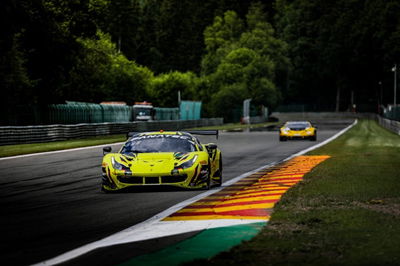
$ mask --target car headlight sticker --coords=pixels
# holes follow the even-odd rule
[[[195,155],[193,158],[185,162],[178,166],[176,167],[178,168],[187,169],[185,168],[190,168],[196,161],[198,157],[198,155]]]
[[[112,165],[114,169],[118,170],[122,170],[127,167],[125,167],[125,166],[116,161],[114,157],[111,157]]]

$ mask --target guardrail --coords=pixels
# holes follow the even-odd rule
[[[73,125],[60,125],[62,124],[52,125],[26,126],[4,126],[0,127],[0,145],[8,145],[57,141],[96,136],[100,136],[118,134],[125,134],[130,131],[150,131],[163,129],[164,130],[180,130],[188,128],[207,126],[223,125],[223,118],[208,118],[210,119],[190,120],[180,120],[136,122],[106,123],[75,124]]]
[[[380,125],[385,128],[399,135],[400,135],[400,123],[399,121],[391,120],[386,118],[380,117],[382,116],[377,116],[377,119]]]
[[[283,122],[291,120],[301,120],[318,121],[322,121],[326,119],[345,119],[368,118],[372,118],[377,114],[367,113],[342,112],[273,112],[270,116],[276,118]]]

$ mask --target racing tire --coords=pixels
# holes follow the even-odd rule
[[[279,139],[281,141],[287,141],[287,138],[282,136],[280,136]]]
[[[206,185],[204,188],[204,190],[209,190],[211,187],[211,177],[210,172],[210,168],[208,165],[208,172],[207,176]],[[209,164],[210,166],[210,163]]]
[[[112,192],[108,190],[106,190],[103,186],[103,184],[101,187],[101,192],[108,194]]]
[[[317,135],[315,132],[315,135],[311,137],[310,138],[311,141],[316,141],[317,139]]]
[[[216,184],[217,187],[220,187],[222,184],[222,156],[220,156],[219,165],[219,178],[220,178],[218,182]]]

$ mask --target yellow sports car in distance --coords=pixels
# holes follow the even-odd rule
[[[213,185],[221,186],[222,182],[222,159],[221,152],[214,143],[205,144],[201,144],[195,134],[204,135],[216,135],[218,138],[218,130],[202,131],[162,131],[141,133],[129,132],[128,139],[122,148],[117,153],[111,153],[111,147],[107,147],[103,148],[102,174],[102,190],[106,192],[116,191],[122,189],[130,187],[164,185],[195,189],[203,188],[208,189]]]
[[[308,139],[312,141],[316,141],[317,139],[317,129],[308,121],[288,121],[280,128],[279,133],[279,140],[281,141],[285,141],[289,139]]]

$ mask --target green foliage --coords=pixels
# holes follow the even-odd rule
[[[232,121],[232,113],[234,109],[241,106],[244,98],[248,98],[249,96],[247,89],[245,84],[241,83],[234,83],[229,85],[225,85],[219,89],[219,91],[213,95],[210,105],[210,111],[212,115],[216,116],[220,116],[224,117],[226,121]]]
[[[154,103],[159,102],[163,106],[176,106],[176,91],[181,90],[183,99],[204,100],[206,115],[210,114],[207,104],[215,93],[225,86],[237,83],[248,84],[249,74],[236,72],[246,71],[253,63],[255,57],[250,51],[249,58],[241,57],[242,49],[230,54],[237,59],[224,59],[234,50],[243,48],[256,49],[241,44],[240,40],[244,33],[254,28],[260,18],[247,22],[250,26],[247,30],[244,16],[252,1],[241,2],[212,0],[197,1],[185,0],[88,0],[81,1],[53,0],[37,1],[33,0],[4,0],[1,4],[0,13],[1,25],[8,25],[1,28],[0,46],[2,53],[0,57],[0,77],[4,88],[10,91],[1,107],[6,111],[18,106],[38,105],[42,107],[50,103],[61,103],[67,100],[98,102],[105,100],[121,100],[129,102],[146,99],[152,95]],[[20,119],[5,119],[1,124],[27,124],[36,123],[33,118],[25,119],[34,112],[19,112]],[[225,67],[230,71],[225,77],[233,82],[215,84],[217,76],[225,76],[222,72]],[[214,21],[216,25],[203,35],[205,28]],[[153,71],[160,75],[153,81]],[[194,73],[207,73],[199,78]],[[159,93],[155,88],[166,89]],[[264,12],[258,11],[261,15],[265,20]],[[268,11],[273,10],[269,4]],[[230,73],[237,76],[228,77]]]
[[[151,84],[149,88],[149,95],[151,96],[153,103],[160,107],[178,107],[178,92],[180,92],[182,100],[188,99],[193,100],[195,99],[196,88],[199,81],[197,77],[194,73],[190,72],[183,73],[176,71],[164,74],[160,74],[152,79]]]
[[[207,76],[211,87],[215,88],[211,98],[216,98],[209,103],[212,105],[218,102],[218,108],[205,106],[214,115],[221,115],[226,118],[232,108],[240,108],[244,99],[252,97],[253,104],[274,107],[278,104],[281,95],[279,87],[275,86],[276,76],[280,77],[286,73],[290,63],[286,55],[286,44],[275,37],[273,28],[266,20],[266,16],[260,3],[252,4],[246,17],[246,26],[234,11],[227,11],[223,17],[217,16],[211,26],[207,27],[204,33],[207,53],[204,57],[202,63],[202,71],[203,77]],[[228,99],[235,94],[235,101],[222,101],[222,96]]]
[[[17,118],[15,116],[16,112],[15,107],[22,102],[29,103],[29,99],[36,100],[34,95],[31,90],[29,90],[27,95],[27,90],[33,87],[34,83],[28,75],[25,65],[24,54],[21,50],[19,43],[20,34],[15,34],[11,40],[9,49],[0,49],[6,52],[0,56],[0,75],[1,85],[4,93],[2,97],[0,110],[7,115],[2,115],[0,118],[1,124],[5,124],[10,123],[7,121],[17,122]],[[2,44],[2,48],[6,48],[3,42]]]
[[[223,18],[219,16],[216,17],[212,26],[211,27],[207,27],[204,33],[206,49],[209,51],[214,51],[221,47],[237,41],[242,33],[244,28],[243,22],[234,11],[226,11]]]
[[[97,34],[98,39],[77,39],[86,50],[71,74],[71,86],[73,89],[69,98],[75,100],[83,99],[90,102],[100,102],[104,100],[124,100],[131,104],[135,101],[147,99],[146,90],[153,75],[149,69],[139,66],[134,62],[129,60],[122,54],[117,51],[115,44],[111,42],[110,36],[99,31]]]
[[[349,107],[352,90],[354,94],[356,103],[367,103],[373,107],[373,112],[378,102],[377,92],[379,88],[378,83],[382,82],[384,88],[392,85],[393,77],[390,71],[394,64],[400,60],[400,52],[398,44],[400,34],[400,17],[396,15],[400,10],[400,3],[396,1],[382,1],[376,0],[364,1],[360,0],[350,1],[343,0],[337,1],[316,1],[298,0],[294,1],[276,0],[277,13],[276,20],[280,37],[289,44],[289,56],[292,60],[293,66],[290,76],[291,81],[289,90],[285,95],[288,101],[316,102],[323,106],[335,102],[336,95],[340,92],[340,101],[336,103],[340,110],[344,110]],[[384,95],[384,102],[388,102],[392,95],[385,91]]]
[[[2,85],[5,90],[10,92],[14,92],[16,96],[20,97],[23,96],[23,89],[33,87],[33,82],[29,77],[25,67],[24,54],[21,50],[19,42],[20,42],[20,34],[15,34],[12,39],[10,45],[9,50],[5,49],[6,51],[0,59],[0,80],[2,81]],[[14,97],[10,97],[10,101],[15,101]]]

